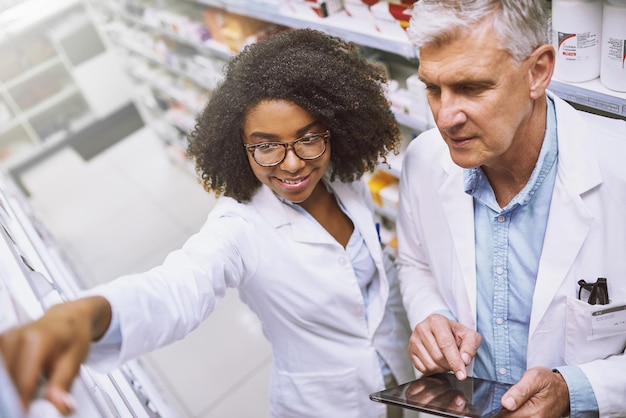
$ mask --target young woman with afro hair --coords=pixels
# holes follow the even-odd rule
[[[189,151],[204,189],[221,195],[203,227],[159,266],[144,273],[126,276],[88,291],[81,298],[51,308],[41,319],[0,335],[0,348],[6,359],[25,358],[14,354],[24,349],[17,341],[26,333],[40,334],[45,343],[29,349],[39,369],[55,360],[58,364],[48,382],[47,397],[64,412],[68,406],[63,400],[72,377],[91,350],[87,364],[105,370],[186,336],[209,316],[228,288],[238,288],[240,297],[258,316],[274,353],[270,387],[270,408],[272,417],[386,417],[401,413],[369,400],[369,393],[415,377],[406,350],[410,331],[401,300],[394,267],[382,249],[376,229],[369,190],[361,178],[365,172],[373,170],[389,152],[396,152],[401,138],[384,92],[385,76],[379,67],[362,58],[354,45],[311,29],[285,30],[244,48],[227,66],[223,82],[214,90],[189,139]],[[36,376],[19,386],[25,405],[36,387]],[[218,334],[212,344],[221,344]]]

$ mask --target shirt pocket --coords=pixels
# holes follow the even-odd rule
[[[568,297],[566,311],[566,334],[564,358],[567,365],[577,365],[599,359],[603,359],[611,355],[622,353],[626,345],[626,323],[622,325],[616,324],[608,333],[602,321],[612,321],[611,324],[615,323],[616,317],[606,312],[626,305],[626,301],[614,302],[607,305],[592,305],[572,297]],[[626,314],[626,310],[618,310],[618,315]]]
[[[283,418],[326,417],[359,417],[359,405],[357,391],[357,383],[356,368],[349,368],[336,371],[305,373],[298,373],[278,372],[277,394],[275,408],[275,416]]]

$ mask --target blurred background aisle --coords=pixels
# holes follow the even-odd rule
[[[39,218],[62,246],[87,288],[125,274],[143,271],[161,262],[168,252],[178,247],[201,226],[215,202],[214,197],[205,192],[189,170],[170,161],[161,141],[147,128],[142,128],[86,162],[71,148],[64,149],[24,174],[22,180],[30,195],[30,202]],[[271,351],[263,336],[258,319],[239,301],[236,291],[229,291],[212,316],[184,340],[145,356],[141,361],[176,403],[185,418],[220,418],[269,417],[268,388]]]

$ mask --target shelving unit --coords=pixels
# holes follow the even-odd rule
[[[57,243],[35,216],[23,195],[9,177],[0,172],[0,302],[0,332],[38,318],[52,305],[75,298],[79,292],[78,277]],[[72,394],[76,401],[76,411],[72,416],[76,418],[107,418],[131,416],[145,418],[182,416],[153,382],[148,373],[138,361],[131,361],[107,374],[100,373],[86,366],[82,367],[72,386]],[[1,381],[0,388],[3,396],[0,400],[0,412],[4,411],[10,389],[2,384],[9,384]]]
[[[103,2],[90,0],[90,5],[107,40],[115,48],[135,86],[131,93],[145,123],[162,139],[172,158],[186,165],[193,171],[185,153],[185,137],[193,128],[197,113],[201,110],[210,94],[222,77],[222,68],[234,54],[227,46],[209,38],[208,31],[201,20],[203,8],[189,2],[172,2],[167,4],[178,11],[169,23],[162,14],[162,2],[120,1]],[[185,19],[186,32],[182,28],[183,24],[176,24]]]
[[[0,55],[3,61],[0,67],[0,167],[12,174],[21,172],[62,147],[72,143],[74,137],[88,127],[107,118],[131,102],[129,93],[130,85],[121,69],[115,71],[118,66],[114,53],[107,48],[93,22],[89,12],[82,0],[25,0],[1,12],[0,18]],[[102,138],[92,138],[91,141],[108,141]]]
[[[0,144],[4,164],[9,166],[35,151],[45,143],[57,140],[78,124],[93,117],[89,111],[89,107],[72,77],[64,44],[74,33],[55,33],[60,27],[60,14],[76,19],[78,15],[77,2],[64,1],[58,9],[53,11],[50,19],[46,16],[31,22],[34,26],[28,28],[20,18],[22,25],[9,32],[6,27],[0,42],[0,53],[3,57],[3,64],[0,68],[0,93],[1,101],[10,116],[4,119],[0,129]],[[95,54],[100,53],[102,48],[95,44],[92,49]]]
[[[265,20],[278,24],[295,28],[312,27],[343,38],[361,45],[382,50],[411,59],[416,59],[416,53],[408,39],[389,36],[378,32],[372,32],[367,25],[357,26],[352,19],[343,12],[324,18],[320,18],[313,13],[302,15],[294,14],[285,2],[267,1],[248,2],[240,0],[194,0],[198,3],[221,8],[230,12]],[[566,100],[609,115],[609,116],[626,119],[626,93],[615,92],[603,86],[598,79],[583,83],[570,83],[554,79],[550,87],[556,94]]]

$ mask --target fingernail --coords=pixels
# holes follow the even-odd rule
[[[464,372],[460,370],[455,373],[455,374],[458,379],[461,380],[465,379],[466,376]]]
[[[507,410],[511,411],[515,410],[516,406],[515,402],[513,398],[509,396],[506,397],[502,399],[502,404]]]
[[[64,404],[66,407],[69,413],[73,413],[76,409],[76,402],[73,396],[68,392],[64,392],[61,399]]]
[[[64,408],[63,415],[68,415],[72,413],[76,410],[76,402],[73,396],[68,392],[62,390],[54,387],[49,389],[49,397],[53,400],[55,404],[61,404]]]
[[[469,364],[471,361],[471,357],[466,353],[462,353],[461,355],[462,359],[465,364],[465,365],[469,365]]]

